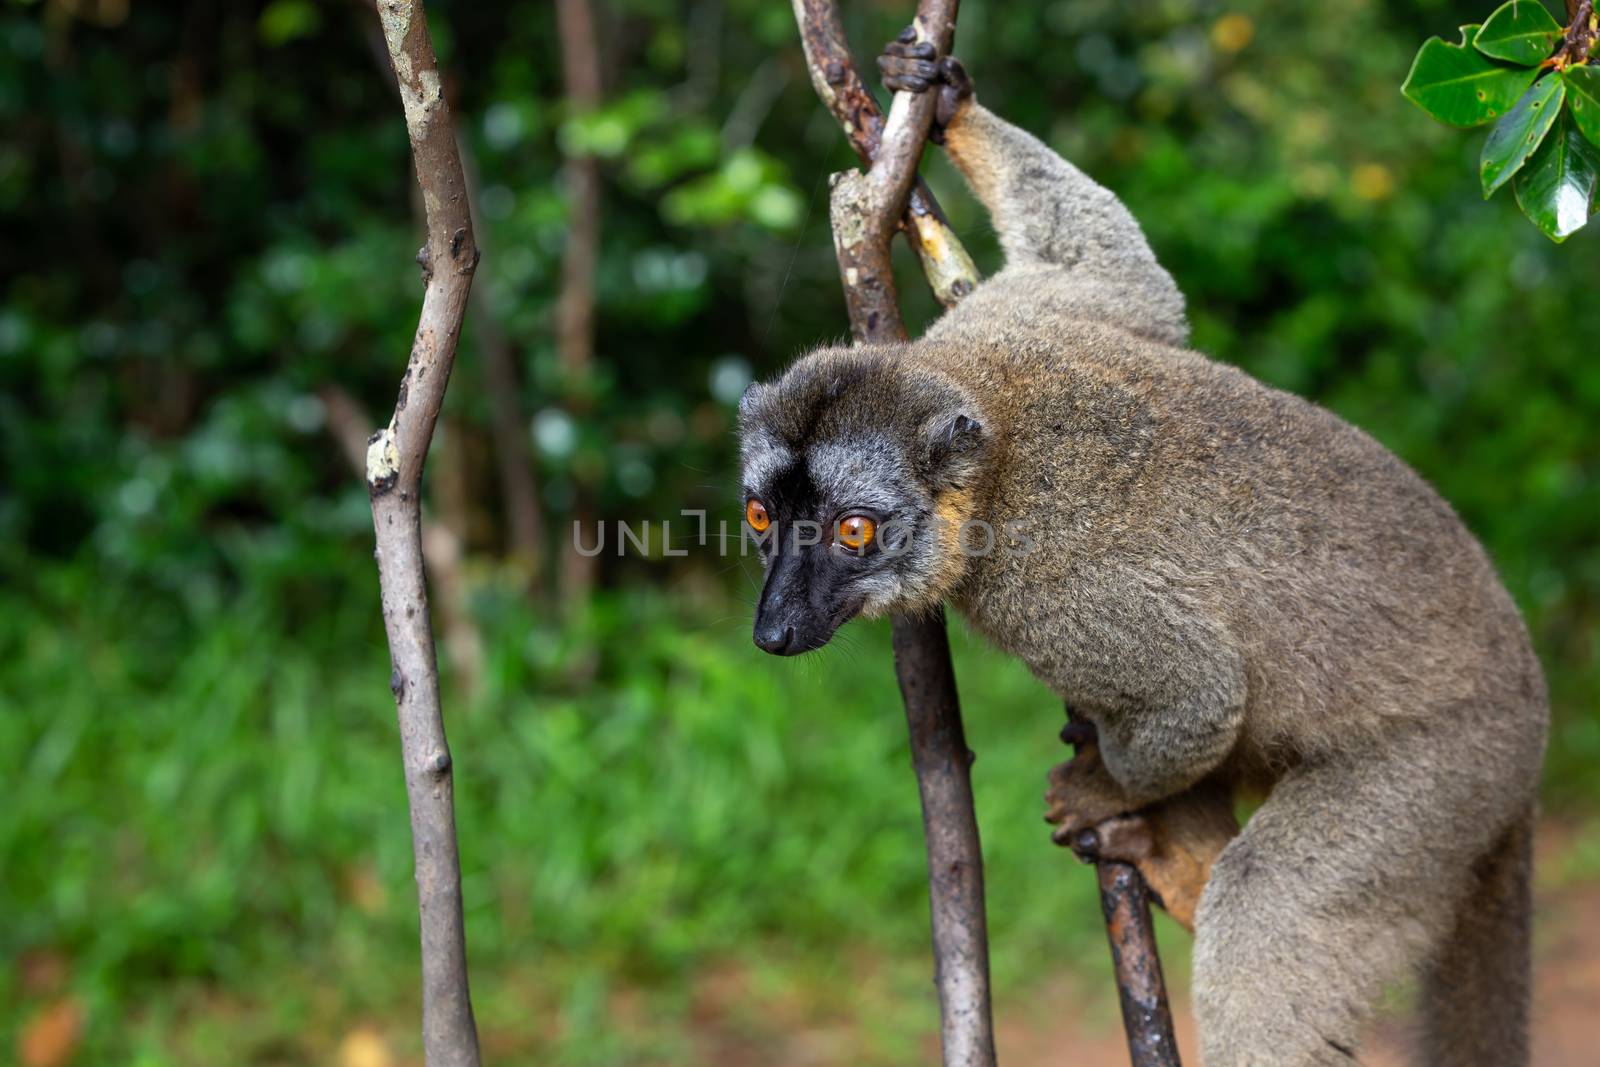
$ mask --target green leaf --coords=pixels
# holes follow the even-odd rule
[[[1553,240],[1559,243],[1586,223],[1600,173],[1600,151],[1581,134],[1570,116],[1562,116],[1552,133],[1517,175],[1513,185],[1516,200],[1526,216]]]
[[[1510,0],[1499,8],[1486,20],[1476,38],[1475,47],[1485,55],[1526,66],[1537,66],[1551,55],[1565,30],[1538,0]]]
[[[1488,137],[1481,156],[1480,175],[1486,200],[1517,172],[1540,145],[1560,112],[1565,92],[1565,83],[1560,77],[1549,77],[1536,82],[1495,126]]]
[[[321,25],[321,14],[310,0],[275,0],[263,10],[258,23],[258,31],[263,41],[269,45],[277,46],[314,33]]]
[[[1506,113],[1537,76],[1537,70],[1503,66],[1482,55],[1473,46],[1480,27],[1474,24],[1461,26],[1462,44],[1451,44],[1437,37],[1429,38],[1418,52],[1402,89],[1405,96],[1435,119],[1459,127],[1480,126]]]
[[[1600,69],[1586,65],[1568,68],[1563,74],[1567,84],[1567,99],[1570,112],[1580,132],[1593,144],[1600,145]]]

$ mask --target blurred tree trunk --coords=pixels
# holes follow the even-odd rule
[[[522,394],[515,350],[490,307],[490,293],[477,289],[470,305],[484,357],[485,382],[489,392],[496,466],[505,514],[507,550],[516,563],[527,570],[529,587],[534,589],[544,566],[545,527],[528,440],[528,424],[520,401]]]
[[[522,395],[517,349],[507,335],[495,310],[496,288],[491,277],[477,279],[468,308],[484,358],[484,383],[488,391],[496,467],[506,524],[506,549],[515,562],[526,570],[530,590],[535,589],[544,565],[546,533],[530,448],[527,417],[521,403]],[[463,140],[460,147],[471,203],[480,203],[478,167],[470,146]],[[488,251],[493,244],[480,239],[480,251]]]
[[[568,231],[562,266],[561,287],[555,311],[555,335],[557,354],[570,392],[573,414],[581,419],[590,400],[595,328],[595,280],[600,238],[600,173],[596,159],[585,152],[567,160]],[[589,114],[599,106],[602,94],[601,69],[590,0],[557,0],[556,9],[566,95],[573,114]],[[594,584],[597,558],[578,554],[573,538],[563,538],[562,562],[559,577],[560,597],[565,604],[586,597]],[[575,517],[584,530],[591,530],[596,517],[592,487],[575,480]]]
[[[440,421],[438,436],[441,454],[431,483],[437,514],[431,518],[424,512],[422,528],[423,553],[439,591],[446,653],[465,690],[469,695],[477,693],[484,671],[483,638],[470,609],[470,585],[463,564],[472,539],[474,490],[473,457],[468,447],[469,431],[460,417],[446,414]]]

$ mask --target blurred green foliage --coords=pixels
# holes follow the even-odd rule
[[[689,611],[668,591],[606,594],[558,625],[510,595],[486,596],[478,605],[492,637],[484,692],[450,709],[468,934],[485,1043],[515,1046],[509,1062],[630,1063],[665,1040],[684,1062],[701,1062],[689,1023],[702,1015],[704,971],[711,964],[742,976],[731,1013],[713,1020],[728,1036],[771,1036],[775,1003],[854,1020],[864,1062],[903,1062],[929,1024],[925,871],[918,806],[883,626],[864,626],[822,657],[752,671],[745,621]],[[5,691],[34,695],[0,715],[0,751],[19,755],[1,841],[6,954],[51,952],[68,958],[90,1020],[86,1062],[294,1062],[324,1058],[344,1031],[372,1014],[388,1018],[402,1050],[414,1043],[415,896],[381,633],[355,601],[317,619],[294,620],[268,596],[244,595],[210,617],[185,619],[189,644],[151,627],[147,605],[77,569],[26,581],[29,608],[0,619]],[[985,713],[972,724],[1001,989],[1055,970],[1063,953],[1085,956],[1090,974],[1105,969],[1092,876],[1047,842],[1037,802],[1054,721],[1051,698],[1019,666],[957,639],[958,670]],[[21,969],[0,971],[0,1002],[31,1007]],[[619,1005],[643,990],[645,1009],[627,1028],[618,1025]]]
[[[414,1048],[415,947],[406,825],[363,490],[330,438],[323,387],[337,383],[375,415],[390,405],[415,321],[417,224],[403,128],[365,4],[12,0],[0,8],[0,752],[14,783],[0,837],[0,1042],[66,989],[87,1007],[81,1062],[194,1063],[322,1060],[355,1022],[378,1019],[402,1053]],[[476,994],[496,1062],[701,1062],[708,1023],[733,1044],[828,1019],[849,1026],[851,1062],[910,1062],[930,1026],[921,837],[883,633],[857,624],[819,662],[779,663],[747,647],[748,564],[693,547],[683,559],[608,558],[593,603],[528,603],[505,563],[481,319],[469,320],[430,479],[464,534],[471,607],[486,650],[476,696],[447,677]],[[986,104],[1042,136],[1126,198],[1189,297],[1198,348],[1327,405],[1375,434],[1437,484],[1484,540],[1527,614],[1550,676],[1557,714],[1547,786],[1553,809],[1591,806],[1600,744],[1600,367],[1587,342],[1600,334],[1600,245],[1587,230],[1558,248],[1467,181],[1479,145],[1419,113],[1397,91],[1418,39],[1484,13],[1476,5],[1329,0],[1314,13],[1258,0],[1065,0],[1023,5],[967,0],[957,41]],[[523,412],[551,542],[563,541],[581,494],[606,518],[659,520],[696,507],[733,523],[731,404],[749,378],[846,329],[823,205],[825,176],[851,159],[807,82],[787,5],[750,0],[598,0],[606,105],[581,115],[564,104],[550,4],[434,0],[432,25],[478,190],[479,295],[517,357]],[[1047,845],[1036,800],[1060,711],[1016,664],[961,640],[958,663],[975,748],[1001,994],[1068,960],[1102,964],[1090,879]],[[550,330],[567,219],[560,169],[576,151],[599,157],[604,181],[596,372],[582,380],[562,370]],[[989,227],[942,159],[929,155],[929,179],[983,266],[998,262]],[[910,17],[910,3],[844,4],[863,59]],[[906,256],[902,289],[914,324],[935,313]],[[45,982],[38,960],[64,959],[67,977]]]

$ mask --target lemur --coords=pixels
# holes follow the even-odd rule
[[[890,90],[939,93],[934,135],[993,218],[1006,264],[914,342],[817,350],[741,399],[739,420],[746,519],[761,537],[765,576],[753,633],[761,649],[786,656],[818,648],[850,617],[935,611],[946,600],[987,640],[1015,655],[1089,723],[1078,755],[1049,774],[1046,801],[1056,839],[1137,864],[1165,906],[1195,934],[1193,994],[1205,1067],[1350,1064],[1382,988],[1412,969],[1421,976],[1422,1062],[1440,1067],[1513,1067],[1527,1063],[1530,836],[1548,720],[1546,688],[1522,620],[1483,550],[1442,498],[1381,444],[1327,411],[1187,349],[1185,301],[1121,201],[1039,141],[979,105],[962,65],[903,34],[878,61]],[[1267,793],[1241,831],[1232,804],[1241,788]],[[984,552],[985,535],[961,536],[981,521],[1002,544]],[[807,523],[820,524],[821,538],[789,535]]]

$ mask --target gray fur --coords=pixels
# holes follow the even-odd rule
[[[1067,828],[1095,827],[1122,813],[1141,810],[1156,831],[1155,852],[1140,865],[1169,902],[1197,899],[1194,991],[1206,1067],[1350,1064],[1383,983],[1419,968],[1425,976],[1429,1065],[1526,1065],[1528,837],[1547,726],[1545,685],[1518,613],[1482,549],[1434,490],[1373,439],[1320,408],[1178,346],[1188,336],[1181,297],[1119,201],[1042,144],[968,101],[943,131],[947,148],[995,219],[1009,263],[913,344],[824,351],[805,357],[740,411],[747,490],[758,494],[778,452],[802,456],[838,494],[872,494],[925,535],[937,518],[1032,519],[1033,553],[962,557],[945,537],[929,536],[872,590],[873,611],[921,612],[948,598],[990,641],[1011,652],[1098,728],[1099,744],[1052,774],[1052,815]],[[942,455],[936,429],[962,413],[983,427],[975,447]],[[1237,837],[1226,801],[1240,787],[1271,792]]]
[[[1006,267],[927,334],[933,339],[968,322],[983,324],[1015,323],[1006,294],[1027,292],[1033,309],[1052,318],[1113,322],[1131,331],[1169,344],[1184,345],[1189,332],[1183,295],[1155,257],[1135,219],[1113,193],[1099,185],[1031,135],[1007,123],[971,100],[961,110],[946,132],[945,149],[989,208],[1006,256]]]

